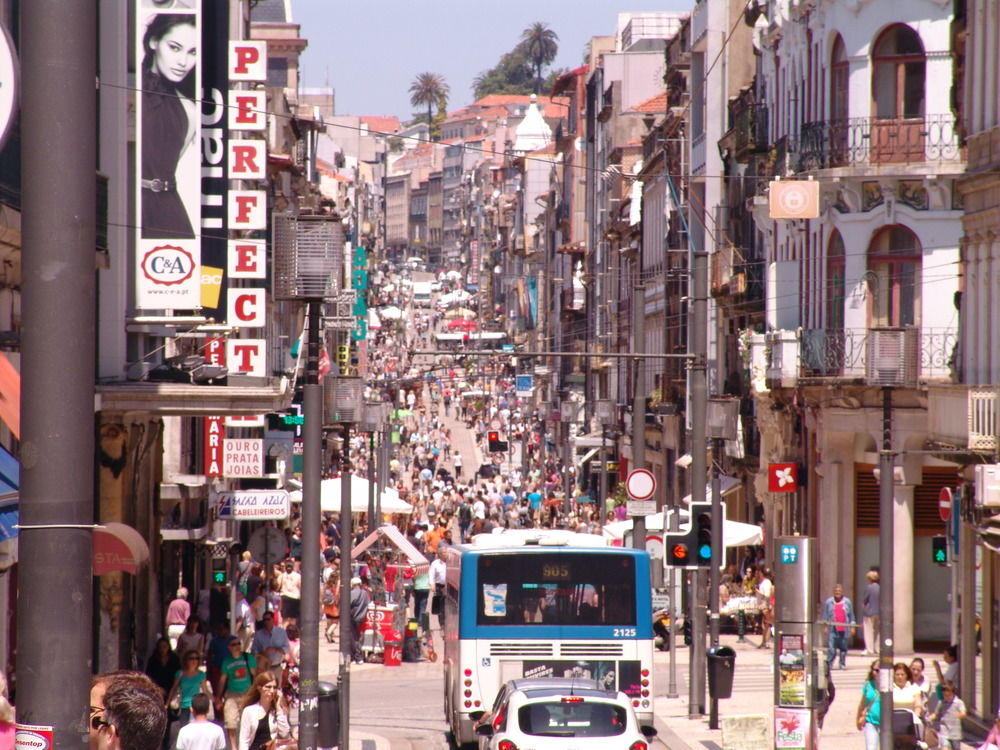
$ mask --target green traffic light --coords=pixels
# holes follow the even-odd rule
[[[712,552],[710,544],[702,544],[699,548],[698,552],[700,561],[705,562],[710,561],[712,556]]]
[[[946,553],[942,550],[936,550],[935,553],[935,562],[942,563],[946,561]]]

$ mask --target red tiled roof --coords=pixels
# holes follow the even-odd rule
[[[663,113],[666,112],[667,104],[667,96],[665,91],[664,91],[639,104],[635,109],[636,112]]]
[[[369,130],[381,133],[395,133],[400,131],[401,127],[399,118],[395,116],[360,116],[360,121],[368,126]]]

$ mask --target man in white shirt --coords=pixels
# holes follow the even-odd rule
[[[225,750],[226,744],[226,737],[222,727],[208,719],[209,699],[207,695],[200,693],[191,698],[191,706],[192,720],[180,729],[177,736],[176,745],[177,750]]]
[[[434,597],[432,604],[432,613],[438,614],[439,628],[444,629],[444,603],[446,574],[445,551],[448,546],[441,542],[438,547],[436,556],[429,568],[429,577],[430,589]]]

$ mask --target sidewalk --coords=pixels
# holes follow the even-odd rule
[[[725,747],[722,730],[709,730],[708,721],[709,702],[706,679],[705,716],[688,719],[688,678],[689,648],[681,644],[677,654],[677,698],[666,698],[669,685],[669,653],[657,651],[654,658],[657,696],[654,702],[654,712],[660,741],[671,750],[717,750]],[[725,725],[724,718],[740,716],[765,716],[769,739],[766,748],[773,748],[774,654],[772,649],[757,649],[761,636],[749,635],[747,643],[737,643],[737,635],[723,634],[719,642],[736,650],[733,693],[730,699],[719,701],[720,728]],[[832,674],[836,693],[820,734],[822,748],[864,748],[863,734],[856,729],[855,720],[861,688],[873,658],[855,650],[848,653],[846,670],[835,669]],[[935,653],[918,653],[928,663],[939,655]],[[913,655],[904,659],[909,662]]]

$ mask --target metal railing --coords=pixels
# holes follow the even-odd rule
[[[867,328],[845,329],[830,328],[826,329],[801,329],[799,339],[800,372],[802,377],[824,377],[865,378],[865,371],[867,342],[871,329]],[[918,375],[921,380],[942,380],[951,376],[953,354],[958,341],[957,328],[922,328],[919,334]]]
[[[888,119],[861,117],[805,123],[800,130],[798,148],[798,171],[804,171],[859,165],[949,161],[961,158],[961,149],[953,115],[945,114],[910,118]]]

